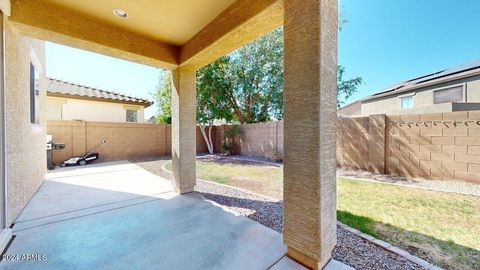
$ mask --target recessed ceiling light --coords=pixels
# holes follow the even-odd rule
[[[121,9],[113,9],[113,14],[118,17],[123,19],[127,19],[129,16],[127,12]]]

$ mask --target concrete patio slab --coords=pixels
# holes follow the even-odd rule
[[[285,256],[272,267],[268,270],[307,270],[309,269],[305,267],[286,256]]]
[[[180,196],[172,192],[170,182],[127,162],[119,162],[86,167],[60,170],[47,176],[47,179],[17,220],[13,228],[14,238],[6,252],[7,257],[0,264],[0,269],[268,269],[285,255],[286,250],[280,234],[245,217],[237,215],[195,193]]]
[[[26,208],[22,212],[20,216],[16,219],[15,223],[20,223],[29,220],[97,206],[104,204],[123,201],[144,196],[150,196],[174,190],[171,184],[168,180],[159,177],[127,161],[117,161],[115,162],[108,162],[89,165],[85,167],[79,167],[59,168],[46,175],[46,179]]]
[[[343,263],[336,260],[332,259],[324,268],[323,270],[355,270],[355,269]]]
[[[285,256],[272,267],[268,270],[308,270],[308,268],[307,268],[288,257],[286,256]],[[355,269],[343,263],[333,259],[331,259],[328,263],[323,269],[324,270],[355,270]]]

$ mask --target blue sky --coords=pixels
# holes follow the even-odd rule
[[[347,21],[339,35],[339,63],[346,68],[346,77],[361,76],[365,82],[347,103],[378,91],[397,82],[474,60],[480,59],[480,1],[466,0],[339,0],[339,12]],[[48,76],[144,98],[152,99],[150,93],[154,92],[158,81],[159,69],[51,43],[46,44]],[[156,113],[155,105],[146,110],[146,119]]]
[[[339,34],[339,64],[346,67],[346,77],[361,76],[365,82],[359,89],[358,93],[348,101],[352,101],[378,91],[397,82],[467,62],[480,59],[480,1],[469,0],[339,0],[339,12],[348,22]]]

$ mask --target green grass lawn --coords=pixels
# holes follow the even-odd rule
[[[337,216],[340,221],[364,232],[408,251],[439,266],[449,269],[480,269],[480,197],[402,187],[388,184],[369,182],[339,178],[337,182]],[[282,168],[277,167],[260,165],[220,164],[212,162],[199,162],[197,164],[197,177],[208,180],[239,187],[279,199],[282,199]]]
[[[380,239],[385,240],[416,255],[448,269],[480,269],[480,197],[471,196],[401,187],[387,184],[364,182],[339,178],[337,183],[338,191],[338,220]]]

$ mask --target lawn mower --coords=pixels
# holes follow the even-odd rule
[[[65,161],[59,166],[63,167],[70,166],[75,166],[80,165],[78,166],[83,166],[87,165],[87,163],[91,161],[96,160],[99,158],[99,154],[93,151],[108,141],[102,140],[100,144],[91,149],[88,153],[83,156],[75,157],[73,157]]]

